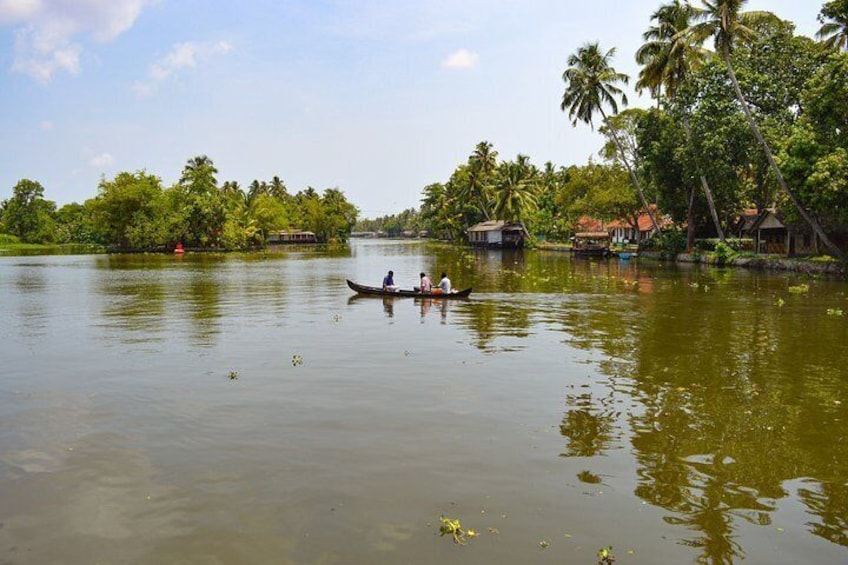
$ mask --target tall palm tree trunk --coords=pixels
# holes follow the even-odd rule
[[[803,206],[797,196],[787,185],[775,161],[772,153],[766,141],[762,135],[754,119],[746,100],[743,95],[731,63],[729,50],[725,48],[722,53],[735,93],[751,128],[755,136],[763,148],[768,162],[777,179],[779,186],[786,193],[800,215],[810,226],[831,253],[844,262],[848,261],[845,254],[830,240],[819,223]]]
[[[687,253],[692,253],[694,247],[695,237],[694,214],[694,198],[696,190],[694,187],[690,190],[687,212]]]
[[[609,121],[603,109],[599,109],[604,122],[611,133],[615,144],[621,156],[622,161],[626,168],[637,191],[640,200],[645,210],[649,217],[656,232],[661,231],[656,219],[648,204],[640,183],[635,173],[627,160],[622,144],[615,129]],[[638,232],[638,224],[637,229]]]
[[[696,165],[699,171],[700,181],[705,194],[712,219],[719,238],[721,242],[725,242],[725,236],[721,226],[715,205],[712,192],[704,174],[702,172],[696,158]],[[683,123],[688,145],[692,149],[692,141],[691,128],[688,117],[683,117]]]

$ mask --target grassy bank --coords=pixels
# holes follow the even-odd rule
[[[0,242],[0,256],[42,255],[60,255],[83,254],[92,254],[105,253],[106,249],[102,246],[94,244],[41,244],[14,242]]]
[[[668,256],[658,252],[641,252],[640,257],[661,260],[666,260],[670,259],[679,262],[732,266],[763,270],[776,270],[805,273],[811,275],[832,275],[845,277],[847,273],[845,264],[835,259],[826,256],[803,258],[792,258],[781,255],[769,255],[748,253],[734,254],[728,257],[724,257],[714,253],[692,254],[681,253],[675,256]]]

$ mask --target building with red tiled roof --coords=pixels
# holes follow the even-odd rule
[[[656,232],[652,221],[649,214],[642,210],[637,216],[629,218],[616,220],[607,224],[606,228],[609,233],[613,243],[635,243],[652,237]],[[650,205],[650,208],[661,230],[674,224],[670,217],[660,213],[655,205]]]
[[[606,226],[602,220],[585,215],[579,218],[573,227],[575,232],[606,232]]]

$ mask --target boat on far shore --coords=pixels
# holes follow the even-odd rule
[[[575,234],[573,238],[572,249],[573,253],[577,256],[586,256],[607,257],[610,253],[609,245],[610,239],[608,232],[580,232]]]

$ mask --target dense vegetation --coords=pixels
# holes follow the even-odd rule
[[[619,87],[630,78],[611,67],[615,49],[603,50],[596,42],[583,45],[567,60],[562,108],[574,123],[598,124],[607,141],[600,153],[603,162],[563,168],[547,162],[540,170],[521,154],[514,161],[498,162],[491,144],[482,141],[464,164],[460,165],[446,182],[427,185],[423,190],[421,215],[425,229],[449,238],[458,238],[465,227],[489,217],[525,223],[531,232],[553,238],[569,234],[582,214],[606,220],[630,217],[640,208],[650,214],[652,203],[680,225],[689,225],[689,247],[696,233],[723,239],[743,209],[777,207],[787,218],[817,233],[832,255],[843,256],[827,234],[848,231],[848,54],[848,0],[827,1],[819,14],[819,42],[794,34],[794,26],[768,12],[742,12],[746,0],[705,1],[700,9],[680,0],[672,0],[655,11],[636,57],[642,67],[635,87],[649,91],[657,101],[656,108],[619,111],[628,101]]]
[[[359,213],[339,189],[327,189],[321,195],[310,187],[291,196],[284,183],[276,176],[269,182],[254,180],[245,191],[236,182],[228,181],[219,186],[213,162],[205,155],[188,160],[176,185],[165,188],[158,177],[143,171],[118,173],[113,179],[102,179],[97,196],[81,204],[73,203],[57,208],[55,203],[44,198],[44,188],[36,181],[24,179],[15,184],[12,197],[0,204],[0,231],[24,243],[96,243],[122,249],[169,249],[180,243],[189,247],[240,249],[262,246],[271,232],[295,228],[314,232],[320,241],[346,240]]]

